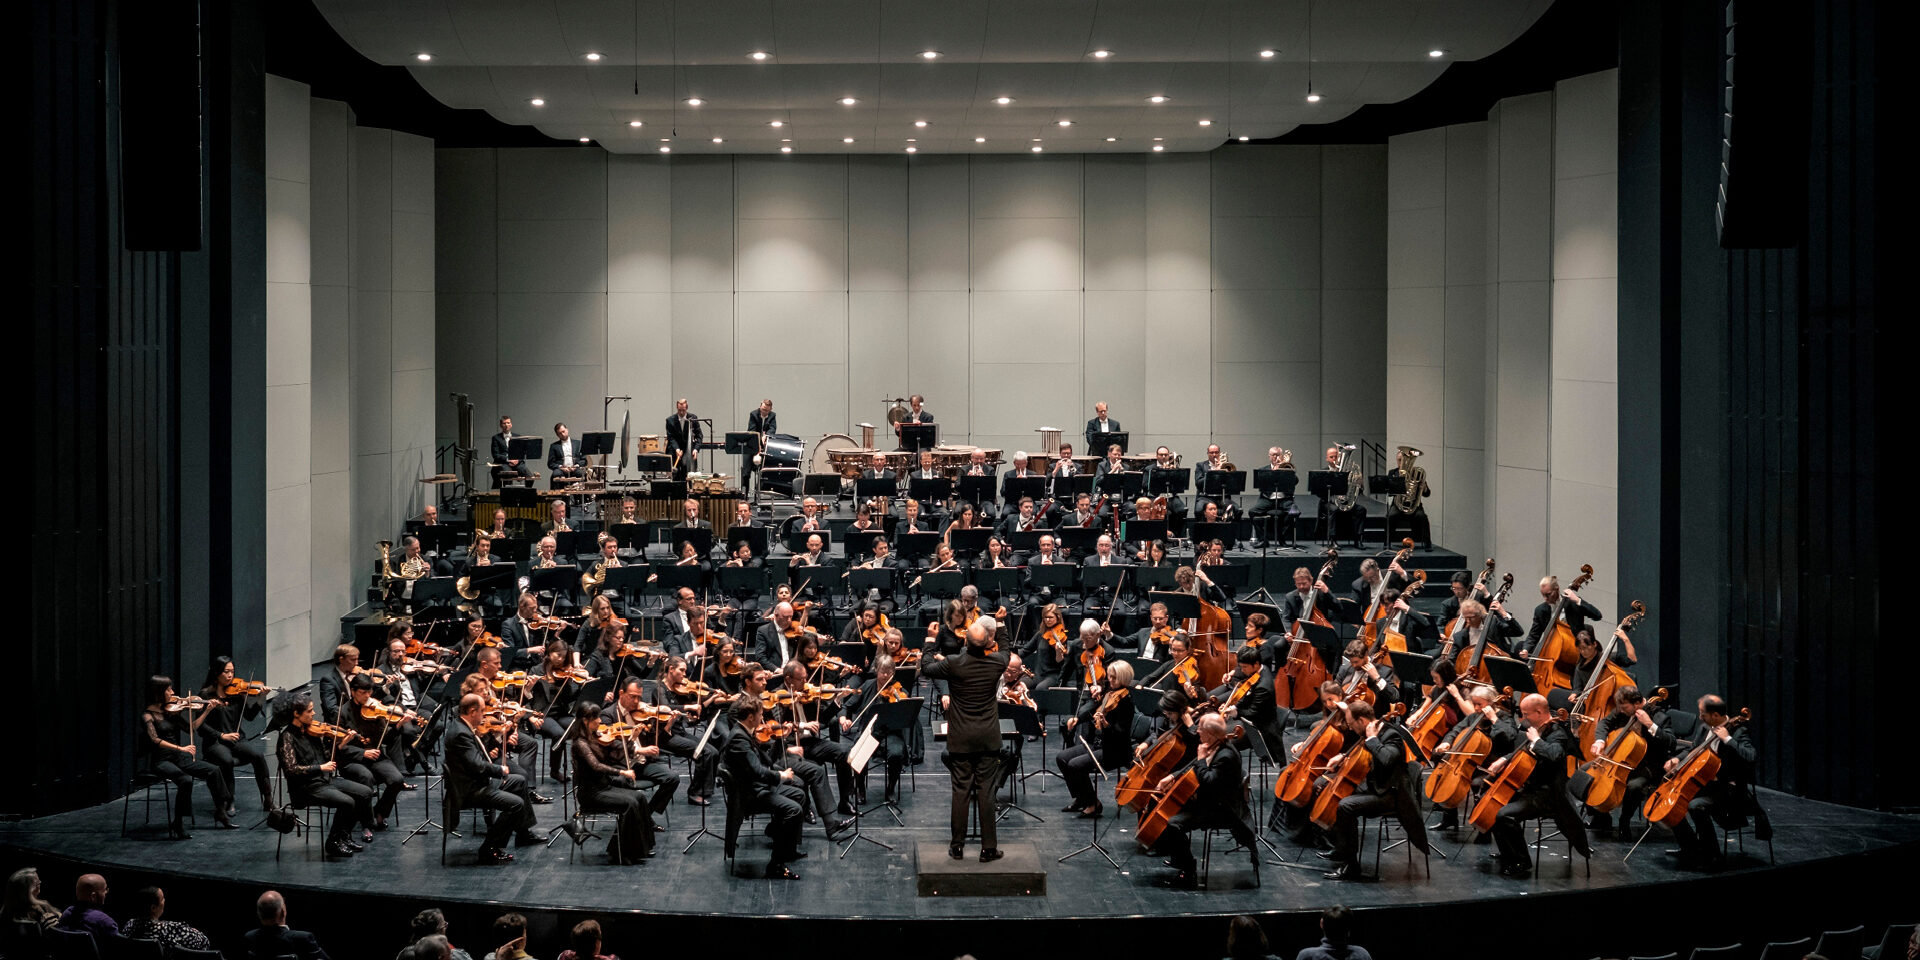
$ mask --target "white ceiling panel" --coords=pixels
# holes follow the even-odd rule
[[[613,152],[655,152],[667,136],[677,152],[777,152],[784,143],[798,153],[897,152],[912,138],[921,153],[1026,153],[1037,136],[1047,152],[1143,152],[1159,142],[1167,152],[1206,151],[1235,136],[1273,137],[1302,124],[1333,122],[1370,103],[1395,103],[1425,88],[1454,60],[1479,59],[1504,47],[1536,21],[1552,0],[1338,0],[1313,3],[1310,31],[1305,0],[559,0],[315,0],[328,22],[357,50],[377,63],[407,66],[431,96],[452,107],[486,110],[498,119],[564,138],[589,137]],[[1307,104],[1309,49],[1318,103]],[[691,95],[707,101],[697,109],[683,103]]]

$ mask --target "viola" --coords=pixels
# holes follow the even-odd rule
[[[1469,819],[1472,826],[1481,832],[1490,832],[1500,809],[1512,801],[1524,787],[1534,772],[1537,762],[1533,749],[1534,741],[1513,755],[1488,787],[1473,809]],[[1556,723],[1566,722],[1569,715],[1565,709],[1561,709],[1542,728],[1543,737],[1546,729]]]
[[[896,681],[879,691],[879,696],[889,703],[896,703],[908,696],[900,682]]]
[[[330,737],[342,743],[357,738],[363,740],[366,739],[355,732],[342,727],[315,720],[308,723],[305,732],[312,736],[324,738]]]
[[[1306,596],[1304,606],[1310,613],[1294,623],[1290,633],[1287,659],[1283,675],[1287,678],[1285,690],[1280,688],[1280,674],[1275,677],[1277,698],[1284,700],[1291,709],[1300,710],[1311,706],[1319,697],[1319,687],[1331,677],[1322,658],[1307,636],[1303,620],[1331,627],[1320,607],[1318,584],[1331,575],[1338,558],[1338,549],[1330,548],[1327,552],[1327,559]]]
[[[1591,782],[1582,801],[1595,813],[1609,813],[1624,801],[1627,779],[1645,758],[1649,745],[1638,718],[1634,717],[1610,735],[1601,751],[1580,768],[1590,774]],[[1664,704],[1669,695],[1668,689],[1660,688],[1639,708],[1650,713]]]
[[[1362,742],[1356,742],[1338,769],[1332,773],[1317,797],[1310,813],[1311,821],[1329,830],[1335,825],[1339,802],[1351,795],[1369,776],[1372,764],[1372,756]],[[1380,723],[1394,722],[1405,713],[1404,704],[1395,703]]]
[[[1090,687],[1104,682],[1106,675],[1106,669],[1104,663],[1106,652],[1103,645],[1097,643],[1092,649],[1085,652],[1083,658],[1083,686]]]
[[[273,689],[261,681],[252,681],[236,678],[227,682],[222,689],[225,696],[250,696],[263,695]]]
[[[1235,705],[1255,688],[1261,682],[1263,670],[1256,668],[1254,672],[1243,679],[1230,693],[1226,702],[1227,707]]]
[[[1096,729],[1105,730],[1107,723],[1106,714],[1114,709],[1131,694],[1129,689],[1124,688],[1110,692],[1104,696],[1101,706],[1094,711],[1093,718]]]
[[[1649,823],[1660,822],[1672,827],[1688,815],[1689,805],[1702,788],[1716,778],[1722,765],[1718,751],[1719,739],[1703,728],[1697,735],[1702,742],[1691,750],[1643,804],[1642,813]],[[1743,707],[1738,713],[1728,719],[1726,726],[1728,730],[1751,721],[1751,709]]]
[[[1122,776],[1116,785],[1115,798],[1116,805],[1133,807],[1144,814],[1153,797],[1149,792],[1162,779],[1185,762],[1189,751],[1188,745],[1177,728],[1170,728],[1159,736]]]
[[[1557,688],[1571,689],[1573,671],[1577,665],[1579,656],[1576,639],[1571,628],[1561,617],[1565,607],[1567,593],[1579,591],[1594,578],[1592,564],[1583,564],[1579,575],[1563,589],[1555,603],[1547,631],[1531,654],[1532,671],[1536,688],[1541,691]]]
[[[1492,743],[1488,731],[1492,723],[1482,715],[1477,723],[1463,732],[1427,778],[1424,788],[1426,795],[1437,807],[1456,808],[1470,796],[1474,774],[1491,753]],[[1491,705],[1497,709],[1511,703],[1512,689],[1508,686]]]
[[[597,729],[595,736],[602,743],[610,744],[621,740],[630,739],[638,735],[641,729],[637,724],[622,721],[607,723],[602,723]]]

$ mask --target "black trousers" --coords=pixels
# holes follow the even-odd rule
[[[152,772],[172,783],[178,795],[173,810],[173,823],[177,825],[183,821],[191,805],[192,784],[194,780],[206,781],[214,800],[215,809],[223,814],[231,796],[218,767],[204,760],[192,759],[182,763],[164,758],[152,764]],[[178,754],[182,759],[186,759],[185,754]]]
[[[607,854],[614,863],[627,863],[653,856],[654,849],[654,823],[644,795],[637,788],[615,785],[606,785],[596,789],[579,791],[578,800],[582,813],[611,814],[617,816],[618,828],[616,835],[608,840]]]
[[[1394,812],[1398,807],[1398,800],[1395,796],[1356,793],[1342,799],[1337,806],[1333,860],[1340,863],[1359,864],[1359,820],[1368,817],[1382,816]]]
[[[721,755],[717,738],[710,738],[705,750],[700,757],[694,758],[693,751],[700,741],[685,730],[672,734],[661,746],[663,753],[685,758],[693,758],[692,774],[688,792],[691,796],[708,797],[712,792]]]
[[[648,758],[636,758],[632,765],[637,786],[647,789],[650,793],[650,810],[655,813],[664,812],[678,788],[680,779],[667,762],[658,757]]]
[[[1719,853],[1719,840],[1715,830],[1716,821],[1724,828],[1732,829],[1744,823],[1751,807],[1743,787],[1732,787],[1718,782],[1707,785],[1690,803],[1688,819],[1683,820],[1672,828],[1677,844],[1684,853],[1701,857],[1711,857]]]
[[[1554,815],[1553,803],[1550,797],[1542,794],[1523,793],[1498,811],[1492,833],[1503,865],[1531,867],[1532,863],[1525,838],[1525,824],[1530,821]]]
[[[879,744],[870,758],[867,768],[859,774],[864,792],[865,779],[876,761],[884,763],[886,774],[884,799],[897,799],[897,786],[908,757],[907,736],[901,731],[875,730],[875,736]]]
[[[817,807],[822,813],[829,809],[836,809],[842,812],[852,812],[854,791],[852,771],[848,760],[851,749],[851,743],[818,738],[802,743],[806,759],[832,770],[840,799],[838,806]]]
[[[1158,845],[1158,849],[1169,854],[1175,866],[1184,872],[1192,872],[1196,864],[1191,847],[1190,833],[1199,830],[1221,828],[1229,830],[1237,844],[1253,849],[1258,841],[1251,827],[1242,819],[1231,811],[1219,806],[1197,809],[1190,805],[1169,819]]]
[[[1068,786],[1072,799],[1082,808],[1094,805],[1098,800],[1093,778],[1097,770],[1095,759],[1086,747],[1076,742],[1054,756],[1056,767]]]
[[[949,754],[948,759],[953,778],[953,790],[950,814],[950,843],[956,846],[964,843],[970,805],[976,810],[980,824],[983,849],[997,849],[995,806],[995,792],[1000,779],[1001,755],[997,750],[974,754]]]
[[[273,778],[267,763],[267,750],[262,742],[250,740],[223,741],[216,735],[203,739],[201,757],[218,768],[230,799],[237,796],[235,769],[242,762],[250,765],[265,808],[272,809]]]
[[[316,805],[331,808],[333,812],[327,840],[330,844],[347,840],[355,824],[371,825],[373,788],[343,777],[334,778],[304,791],[290,791],[295,803],[301,805]]]
[[[781,782],[757,790],[752,794],[751,808],[754,812],[768,814],[771,821],[766,831],[774,845],[770,866],[781,864],[790,861],[798,850],[801,833],[803,805],[805,795],[799,787],[790,782]]]
[[[359,771],[365,776],[354,776],[353,779],[364,784],[369,777],[373,783],[368,784],[379,792],[373,810],[375,817],[384,818],[391,814],[397,802],[404,778],[398,766],[390,755],[383,751],[380,759],[375,761],[363,760],[350,766],[348,772]]]
[[[494,815],[483,842],[483,849],[496,850],[504,848],[508,839],[516,833],[531,831],[536,821],[531,803],[524,795],[530,790],[524,777],[514,774],[503,778],[497,787],[491,784],[461,798],[464,806],[494,811]]]

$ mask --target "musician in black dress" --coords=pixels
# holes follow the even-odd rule
[[[568,778],[565,765],[566,753],[566,725],[581,684],[569,674],[573,654],[570,646],[564,640],[554,640],[545,644],[541,663],[530,671],[527,706],[534,712],[543,715],[532,726],[532,733],[550,743],[548,777],[564,784]]]
[[[1098,818],[1104,809],[1094,785],[1093,777],[1097,769],[1116,774],[1132,755],[1132,722],[1136,711],[1132,697],[1133,669],[1129,662],[1120,659],[1105,668],[1105,681],[1089,689],[1092,696],[1083,701],[1076,716],[1067,720],[1065,728],[1067,740],[1071,745],[1055,756],[1056,766],[1069,788],[1073,800],[1061,812],[1078,811],[1081,819]],[[1099,751],[1097,768],[1094,751]]]
[[[191,806],[193,780],[205,781],[214,800],[214,818],[220,829],[235,829],[229,814],[230,796],[226,782],[217,766],[199,758],[199,747],[195,745],[194,728],[210,707],[168,708],[174,696],[171,678],[153,675],[147,683],[147,705],[141,716],[143,731],[137,742],[141,762],[146,771],[173,784],[175,793],[170,835],[176,839],[190,839],[183,821]]]
[[[281,731],[277,750],[279,767],[287,785],[290,802],[295,806],[326,806],[334,810],[323,856],[328,860],[343,859],[363,850],[363,846],[350,838],[355,823],[371,829],[373,791],[371,787],[339,775],[343,766],[359,754],[356,748],[332,736],[322,737],[310,729],[318,719],[313,701],[302,696],[294,702],[290,724]]]
[[[236,680],[231,658],[221,656],[214,659],[200,693],[203,699],[217,701],[200,725],[200,759],[219,768],[229,799],[227,809],[231,817],[234,800],[237,796],[235,770],[242,763],[251,767],[264,810],[273,810],[273,779],[266,760],[267,750],[260,741],[242,735],[241,724],[259,715],[265,702],[266,695],[225,694],[226,685]]]
[[[1347,705],[1352,723],[1362,725],[1364,740],[1348,749],[1365,749],[1372,757],[1366,780],[1338,803],[1335,848],[1329,858],[1337,868],[1324,876],[1332,880],[1361,880],[1359,861],[1359,819],[1393,813],[1414,846],[1425,853],[1428,849],[1423,816],[1414,795],[1412,758],[1405,730],[1397,723],[1375,717],[1372,705],[1361,699]]]
[[[1497,813],[1492,833],[1499,852],[1501,876],[1521,879],[1531,875],[1532,863],[1524,834],[1526,822],[1551,816],[1562,833],[1584,857],[1590,854],[1584,823],[1575,812],[1567,788],[1567,757],[1579,755],[1580,749],[1575,736],[1567,723],[1555,721],[1548,711],[1548,699],[1538,694],[1527,694],[1520,703],[1523,740],[1512,754],[1495,759],[1487,767],[1488,777],[1497,777],[1508,762],[1522,752],[1532,753],[1535,766],[1523,789]]]
[[[1157,786],[1164,791],[1189,770],[1197,776],[1198,788],[1178,813],[1169,818],[1155,849],[1169,854],[1177,873],[1164,884],[1179,889],[1194,889],[1197,885],[1190,835],[1195,830],[1224,827],[1238,844],[1248,849],[1257,874],[1260,855],[1256,835],[1242,816],[1244,776],[1239,752],[1228,739],[1227,721],[1218,714],[1207,714],[1196,722],[1199,742],[1190,764],[1162,779]]]
[[[569,753],[573,761],[577,802],[584,813],[611,813],[616,817],[618,826],[607,847],[608,860],[617,864],[631,863],[651,857],[654,851],[655,826],[644,795],[637,787],[634,771],[625,764],[617,743],[603,742],[597,737],[602,723],[599,707],[591,703],[580,702],[573,705],[574,722]]]
[[[1672,828],[1678,848],[1668,852],[1678,857],[1681,869],[1709,869],[1720,864],[1723,858],[1714,825],[1730,831],[1745,825],[1748,816],[1763,817],[1750,789],[1755,777],[1757,752],[1745,724],[1731,723],[1725,700],[1711,693],[1697,700],[1698,722],[1694,736],[1696,742],[1708,742],[1719,755],[1721,766],[1716,777],[1702,788],[1689,805],[1689,818]],[[1663,764],[1669,774],[1676,770],[1684,757],[1675,756]]]

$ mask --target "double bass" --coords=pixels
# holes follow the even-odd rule
[[[1453,656],[1456,648],[1455,640],[1458,630],[1464,627],[1464,616],[1458,614],[1445,623],[1441,631],[1442,644],[1437,659],[1446,659]],[[1486,561],[1482,570],[1475,578],[1467,594],[1466,599],[1475,599],[1479,595],[1488,591],[1488,585],[1496,569],[1495,559],[1490,557]]]
[[[1331,548],[1327,551],[1326,560],[1305,598],[1304,609],[1310,612],[1308,616],[1296,619],[1290,631],[1287,659],[1283,675],[1287,678],[1284,690],[1276,676],[1276,699],[1285,702],[1289,708],[1296,710],[1304,709],[1318,700],[1320,684],[1332,678],[1318,651],[1308,639],[1304,621],[1308,620],[1321,626],[1331,628],[1331,624],[1320,609],[1318,584],[1331,575],[1338,557],[1338,549]]]
[[[1490,832],[1501,809],[1513,800],[1526,785],[1536,768],[1537,762],[1533,749],[1538,740],[1528,742],[1527,747],[1516,752],[1488,787],[1473,809],[1469,818],[1471,825],[1482,833]],[[1546,726],[1567,721],[1568,712],[1561,708],[1542,728],[1543,737]]]
[[[1456,654],[1455,664],[1458,676],[1464,679],[1474,679],[1484,683],[1491,683],[1491,672],[1482,662],[1487,656],[1514,659],[1501,651],[1488,649],[1493,632],[1493,618],[1492,605],[1504,603],[1514,587],[1514,576],[1509,572],[1503,576],[1501,585],[1488,602],[1488,613],[1480,643],[1460,648]]]
[[[1644,602],[1635,599],[1631,606],[1633,611],[1621,619],[1615,635],[1610,635],[1600,649],[1598,662],[1585,687],[1573,701],[1570,708],[1578,727],[1577,731],[1583,757],[1590,760],[1594,757],[1589,752],[1600,720],[1612,707],[1615,692],[1622,687],[1634,685],[1633,677],[1611,659],[1618,632],[1629,632],[1643,620],[1647,614]]]
[[[1371,600],[1363,618],[1358,637],[1365,641],[1370,650],[1377,645],[1384,621],[1388,615],[1382,597],[1386,590],[1391,568],[1403,564],[1413,551],[1414,541],[1410,538],[1403,538],[1402,547],[1382,571],[1380,581],[1371,592]]]
[[[1671,827],[1679,823],[1688,815],[1690,803],[1704,786],[1716,778],[1722,764],[1718,751],[1719,739],[1703,728],[1698,735],[1701,740],[1680,762],[1661,785],[1657,787],[1644,803],[1641,812],[1649,823],[1659,822]],[[1727,720],[1726,727],[1730,730],[1751,720],[1751,709],[1743,707],[1738,713]]]
[[[1582,800],[1594,813],[1610,813],[1624,801],[1627,779],[1645,758],[1649,745],[1645,732],[1636,716],[1611,734],[1599,753],[1580,768],[1591,776],[1591,782]],[[1640,709],[1650,713],[1664,704],[1670,694],[1666,688],[1658,688]]]
[[[1182,624],[1189,641],[1189,649],[1204,681],[1219,677],[1232,668],[1233,656],[1228,650],[1228,640],[1231,634],[1231,615],[1224,609],[1207,601],[1195,583],[1195,596],[1200,608],[1198,618],[1186,618]],[[1196,566],[1195,577],[1201,576]]]
[[[1373,755],[1365,748],[1364,742],[1356,742],[1340,766],[1329,775],[1328,780],[1317,796],[1310,814],[1311,822],[1330,830],[1336,822],[1339,803],[1354,792],[1370,775]],[[1395,722],[1405,713],[1404,704],[1395,703],[1379,722],[1383,724]]]
[[[1580,590],[1594,578],[1592,564],[1583,564],[1579,575],[1562,590],[1554,606],[1546,631],[1531,654],[1531,666],[1536,689],[1542,691],[1555,688],[1570,689],[1572,684],[1572,673],[1578,663],[1577,643],[1572,628],[1561,619],[1568,593]]]
[[[1405,652],[1409,650],[1406,637],[1403,631],[1396,630],[1386,622],[1393,618],[1390,614],[1380,620],[1379,640],[1370,653],[1370,657],[1378,662],[1387,660],[1389,652]],[[1415,570],[1409,584],[1404,588],[1400,599],[1407,602],[1410,608],[1412,600],[1424,587],[1428,581],[1426,570]]]

